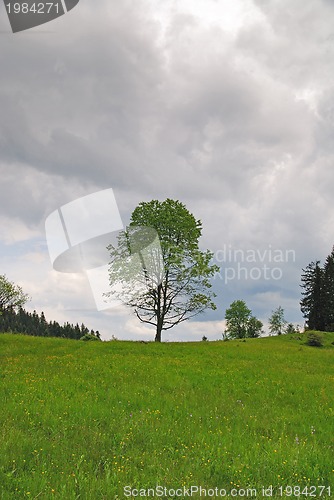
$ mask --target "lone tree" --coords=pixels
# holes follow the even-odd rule
[[[18,309],[24,306],[24,305],[29,299],[29,295],[25,294],[20,286],[16,285],[8,280],[5,275],[0,275],[0,313],[8,309]]]
[[[225,316],[227,326],[225,332],[228,338],[236,339],[240,339],[248,337],[251,338],[256,338],[261,335],[263,326],[262,322],[253,316],[252,317],[252,312],[247,306],[245,302],[241,300],[235,300],[226,311]]]
[[[181,202],[169,198],[162,202],[155,200],[140,203],[132,213],[129,227],[119,235],[117,249],[111,245],[107,248],[111,255],[109,274],[111,290],[106,296],[120,298],[122,302],[133,308],[136,315],[141,322],[155,326],[156,330],[155,341],[161,342],[162,331],[168,329],[203,312],[206,308],[216,309],[213,299],[216,295],[210,290],[211,286],[210,279],[219,268],[215,265],[209,265],[213,255],[211,251],[200,251],[198,243],[202,230],[202,223],[194,217]],[[126,265],[134,254],[141,255],[150,229],[159,238],[161,253],[151,252],[150,266],[142,257],[134,277],[133,267]],[[146,237],[142,238],[141,233],[143,228],[147,229]],[[137,236],[133,246],[133,236],[137,231]]]
[[[280,305],[276,310],[272,312],[272,314],[269,319],[269,329],[272,334],[275,334],[280,335],[284,333],[287,322],[284,317],[284,310]]]

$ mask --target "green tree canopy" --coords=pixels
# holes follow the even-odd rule
[[[253,316],[252,315],[249,319],[248,323],[247,332],[247,337],[252,338],[258,338],[263,332],[263,324],[260,320]]]
[[[281,306],[277,306],[279,307],[274,311],[272,311],[272,314],[269,319],[269,329],[272,334],[275,334],[280,335],[284,333],[287,322],[284,317],[284,310]]]
[[[28,295],[24,293],[21,287],[8,280],[5,275],[0,275],[0,312],[10,308],[13,309],[18,309],[24,305],[29,299]]]
[[[239,339],[248,337],[253,338],[259,337],[261,335],[263,326],[262,322],[253,316],[251,311],[243,300],[235,300],[226,311],[225,315],[226,323],[225,335],[229,338]]]
[[[132,308],[140,321],[155,326],[156,331],[155,340],[160,342],[162,332],[202,312],[207,308],[216,309],[213,299],[215,295],[211,290],[210,279],[219,268],[215,265],[209,265],[213,255],[210,251],[200,251],[199,240],[202,230],[201,221],[197,220],[180,201],[169,199],[162,202],[155,200],[140,203],[132,213],[129,227],[120,234],[117,248],[110,245],[111,262],[109,268],[111,292],[106,295],[117,297]],[[155,246],[149,255],[149,263],[142,251],[150,237],[150,230],[158,236],[161,250],[160,256]],[[135,254],[143,256],[135,274],[132,266],[126,267],[126,259]]]

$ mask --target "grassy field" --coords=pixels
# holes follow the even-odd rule
[[[255,497],[247,488],[256,489],[258,499],[263,497],[262,488],[273,487],[272,498],[297,498],[299,490],[305,493],[299,497],[327,498],[334,497],[334,344],[334,334],[327,334],[325,348],[303,346],[305,335],[275,337],[242,341],[165,344],[124,342],[85,342],[0,334],[0,393],[1,411],[0,498],[5,500],[25,498],[52,499],[109,499],[130,497],[130,489],[167,488],[161,498],[176,498],[180,488],[201,487],[207,489],[226,489],[227,495],[233,488],[234,497]],[[199,498],[194,489],[193,498]]]

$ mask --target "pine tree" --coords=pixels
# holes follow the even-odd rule
[[[35,310],[31,313],[27,312],[21,307],[16,311],[14,307],[8,307],[0,312],[0,332],[9,333],[18,333],[36,336],[62,337],[66,338],[79,339],[85,334],[89,333],[89,330],[83,323],[80,328],[79,325],[74,326],[66,322],[62,327],[57,321],[49,322],[47,321],[43,311],[40,316]],[[100,338],[99,332],[96,332],[96,337]]]
[[[331,253],[327,258],[324,265],[323,286],[324,315],[324,327],[325,331],[334,331],[334,246]]]
[[[325,327],[326,306],[324,288],[324,270],[320,266],[320,261],[315,262],[311,262],[303,271],[302,278],[301,277],[303,291],[302,293],[303,297],[300,303],[302,312],[307,321],[307,329],[324,331]]]

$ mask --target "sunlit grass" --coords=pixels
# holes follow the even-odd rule
[[[319,348],[303,346],[304,337],[289,336],[241,341],[170,344],[119,342],[100,343],[38,338],[14,335],[0,335],[0,390],[1,412],[0,490],[2,499],[21,498],[103,499],[124,498],[123,489],[127,484],[135,488],[152,488],[159,484],[170,488],[198,485],[208,488],[254,488],[302,485],[319,485],[332,486],[334,495],[334,378],[334,334],[326,334],[326,347]]]

